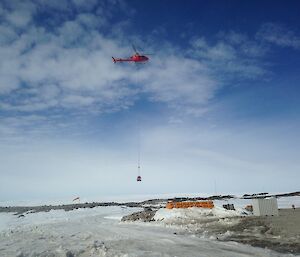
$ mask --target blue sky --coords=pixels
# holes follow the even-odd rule
[[[84,1],[80,0],[58,1],[29,1],[0,1],[0,10],[0,201],[31,199],[56,199],[77,196],[99,199],[104,196],[113,195],[175,193],[244,193],[262,191],[282,192],[299,190],[299,117],[300,45],[299,14],[300,4],[296,1],[177,1]],[[125,57],[132,55],[132,43],[145,52],[153,54],[147,64],[135,65],[130,63],[114,64],[110,56]],[[138,147],[141,151],[142,183],[136,183]]]

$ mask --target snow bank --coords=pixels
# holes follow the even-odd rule
[[[48,212],[29,213],[24,215],[24,217],[17,218],[19,216],[12,213],[0,213],[0,232],[11,229],[16,229],[22,227],[34,226],[38,225],[47,224],[54,224],[60,222],[65,222],[70,223],[82,219],[94,217],[101,217],[106,219],[121,220],[122,216],[124,216],[133,212],[142,210],[139,208],[123,208],[111,206],[109,207],[96,207],[92,209],[78,209],[70,211],[58,210],[52,210]]]
[[[10,213],[0,213],[0,232],[7,229],[11,227],[11,225],[14,221],[15,219],[16,221],[16,217]]]
[[[154,220],[159,221],[163,221],[176,220],[180,219],[181,220],[197,220],[201,219],[206,220],[204,219],[218,218],[235,217],[244,215],[246,214],[239,210],[233,211],[235,210],[227,210],[221,207],[217,206],[211,209],[193,207],[184,209],[185,208],[178,208],[168,209],[162,208],[157,211],[154,217]]]

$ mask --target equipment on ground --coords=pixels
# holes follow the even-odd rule
[[[229,210],[235,210],[234,204],[224,204],[223,207],[224,209]]]

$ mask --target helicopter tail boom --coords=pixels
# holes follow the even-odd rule
[[[124,59],[120,58],[116,58],[112,57],[114,63],[121,62],[133,62],[135,61],[131,58]]]

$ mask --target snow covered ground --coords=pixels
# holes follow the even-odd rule
[[[126,223],[120,222],[121,217],[140,210],[136,208],[108,207],[99,207],[91,209],[80,209],[67,212],[60,210],[27,214],[21,218],[9,213],[0,213],[0,257],[33,257],[37,256],[66,257],[78,256],[82,257],[93,256],[117,256],[121,257],[142,256],[157,256],[218,257],[240,257],[255,256],[259,257],[266,256],[270,257],[289,256],[272,251],[231,242],[221,242],[205,236],[200,237],[192,233],[180,233],[180,227],[167,226],[162,222],[144,223]],[[239,212],[226,212],[217,208],[216,210],[199,213],[199,209],[180,215],[189,219],[203,217],[239,215]],[[160,210],[157,214],[157,219],[170,217],[171,212],[163,213],[167,210]]]
[[[154,217],[154,220],[159,221],[167,221],[165,222],[173,221],[175,222],[181,220],[181,221],[185,221],[185,223],[190,222],[194,220],[199,222],[203,221],[207,221],[209,219],[236,217],[242,216],[247,214],[242,210],[227,210],[221,207],[217,206],[216,206],[212,209],[198,208],[196,207],[184,209],[168,209],[162,208],[157,211]]]

